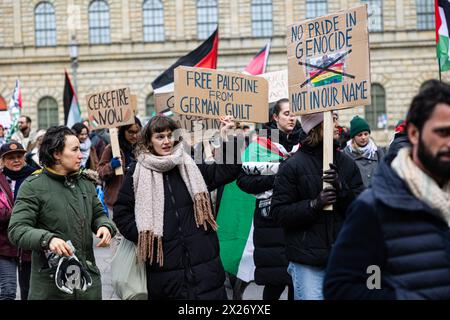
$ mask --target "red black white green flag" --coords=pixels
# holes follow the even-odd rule
[[[257,53],[246,67],[243,73],[249,74],[252,75],[259,75],[265,73],[266,68],[270,50],[271,43],[269,42],[264,48]]]
[[[448,0],[435,0],[435,12],[436,32],[437,52],[437,56],[439,64],[440,71],[445,71],[450,70],[450,50],[449,41],[450,13],[450,4]]]
[[[69,77],[67,71],[65,71],[65,81],[63,98],[64,106],[64,113],[65,125],[70,128],[76,123],[82,121],[82,119],[79,105],[76,94]]]
[[[176,62],[155,79],[152,83],[152,87],[155,93],[170,92],[174,90],[174,69],[180,65],[192,67],[216,69],[217,65],[219,36],[218,35],[218,29],[216,29],[209,38],[198,47],[184,56],[179,58]]]

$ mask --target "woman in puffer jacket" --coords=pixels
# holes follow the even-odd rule
[[[285,243],[283,230],[276,222],[270,213],[270,207],[275,175],[281,162],[288,158],[299,149],[299,142],[302,129],[294,114],[290,111],[288,99],[281,99],[270,109],[270,122],[264,125],[265,132],[261,131],[255,142],[251,143],[243,155],[243,168],[237,182],[239,187],[247,193],[255,195],[256,201],[253,223],[253,240],[254,246],[253,259],[256,268],[254,274],[256,284],[264,285],[263,300],[278,300],[287,286],[289,287],[288,299],[293,299],[292,282],[291,278],[287,272],[288,261],[285,252]]]

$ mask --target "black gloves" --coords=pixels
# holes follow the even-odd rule
[[[325,174],[322,178],[323,181],[332,185],[336,190],[336,192],[340,192],[342,189],[342,184],[339,178],[337,166],[332,163],[330,163],[330,169],[324,171],[324,175]]]
[[[313,210],[317,212],[323,209],[325,206],[333,204],[336,202],[337,195],[336,194],[336,189],[333,187],[325,187],[320,193],[318,197],[310,202],[310,205]]]

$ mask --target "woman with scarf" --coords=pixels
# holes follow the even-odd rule
[[[113,157],[111,145],[108,145],[104,150],[98,166],[98,172],[100,177],[104,182],[104,192],[106,204],[111,218],[113,205],[117,198],[118,193],[123,181],[124,176],[128,171],[133,161],[135,161],[134,150],[140,136],[142,126],[140,120],[135,116],[135,122],[136,123],[120,127],[118,134],[121,157]],[[124,173],[124,175],[115,175],[115,169],[122,166]]]
[[[360,171],[364,186],[366,189],[370,184],[371,180],[374,175],[376,169],[384,156],[384,153],[382,149],[378,147],[370,136],[370,127],[367,121],[359,116],[355,116],[350,123],[350,134],[351,140],[347,141],[347,145],[344,149],[344,152],[352,158],[356,163]]]
[[[19,189],[25,179],[32,174],[35,169],[25,163],[25,155],[26,151],[20,143],[12,141],[1,146],[0,150],[0,154],[3,165],[3,169],[0,175],[1,203],[2,205],[0,221],[0,273],[5,281],[0,281],[0,300],[5,292],[9,298],[15,299],[16,295],[16,269],[18,261],[19,273],[18,271],[21,300],[27,300],[30,282],[31,264],[31,252],[18,249],[9,242],[7,235],[7,229],[15,199],[16,199]],[[3,286],[9,282],[11,286]]]
[[[39,159],[44,167],[23,182],[17,197],[8,229],[9,240],[18,247],[33,251],[29,300],[102,299],[101,274],[95,263],[93,248],[93,232],[99,240],[96,247],[104,247],[108,245],[116,230],[114,224],[104,215],[102,206],[96,195],[93,178],[80,169],[82,157],[79,140],[70,129],[64,126],[53,126],[48,129],[43,139],[39,152]],[[74,280],[74,272],[78,276]]]
[[[224,286],[225,274],[219,254],[219,241],[216,233],[217,227],[211,207],[209,192],[236,179],[241,167],[234,158],[233,164],[216,164],[222,159],[230,159],[223,157],[224,152],[217,154],[219,161],[211,164],[196,164],[182,141],[175,141],[174,137],[179,133],[179,127],[175,121],[167,117],[159,115],[152,118],[144,128],[141,140],[136,151],[137,163],[133,164],[127,174],[114,206],[114,221],[123,236],[137,244],[138,261],[146,261],[148,299],[206,299],[210,300],[227,299]],[[225,133],[233,124],[229,116],[221,119],[221,132]],[[229,152],[233,152],[236,144],[232,139],[231,147],[227,142],[223,145]]]
[[[293,299],[292,284],[291,278],[287,272],[288,261],[286,257],[283,230],[276,222],[270,214],[270,207],[273,187],[276,173],[281,162],[287,159],[298,150],[300,146],[299,141],[302,130],[294,114],[290,111],[288,99],[281,99],[270,109],[270,122],[262,126],[265,131],[260,131],[260,135],[248,147],[242,157],[242,170],[237,182],[238,186],[247,193],[255,195],[256,199],[253,222],[253,242],[254,246],[253,259],[255,267],[254,278],[257,285],[264,285],[263,300],[278,300],[288,285],[288,299]]]
[[[95,149],[92,145],[92,143],[89,137],[89,128],[82,123],[75,123],[71,128],[79,140],[80,144],[80,150],[83,154],[83,158],[81,163],[81,167],[86,169],[90,169],[96,171],[98,166],[98,157]]]

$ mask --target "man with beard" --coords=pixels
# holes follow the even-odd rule
[[[324,288],[325,297],[329,299],[450,299],[450,199],[450,85],[436,81],[435,85],[424,88],[413,99],[407,117],[407,133],[412,146],[400,149],[395,158],[387,158],[382,162],[372,181],[372,186],[359,196],[347,212],[347,218],[335,245],[329,260]]]
[[[18,142],[24,146],[25,150],[30,151],[29,148],[29,143],[34,134],[35,133],[31,131],[31,118],[23,115],[19,117],[18,121],[18,125],[19,131],[15,132],[11,138],[11,140],[17,141]]]

